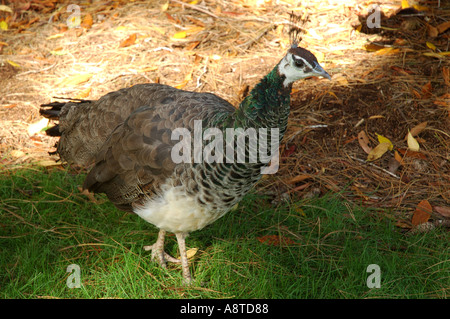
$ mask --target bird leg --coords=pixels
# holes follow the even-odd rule
[[[161,229],[158,235],[158,238],[156,242],[152,245],[143,247],[145,251],[151,250],[152,252],[151,256],[152,260],[156,260],[160,265],[162,268],[166,268],[166,263],[167,261],[176,263],[180,263],[180,260],[171,256],[164,251],[164,243],[165,239],[166,231]]]
[[[185,239],[188,235],[185,233],[175,233],[178,243],[182,268],[184,280],[186,284],[191,284],[192,280],[189,268],[188,260],[187,256],[185,243]]]

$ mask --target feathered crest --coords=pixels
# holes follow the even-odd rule
[[[290,43],[292,48],[297,48],[302,39],[301,35],[306,32],[304,28],[305,24],[309,21],[309,17],[307,14],[303,16],[297,15],[295,15],[293,11],[289,14],[290,16],[290,23],[289,35]]]

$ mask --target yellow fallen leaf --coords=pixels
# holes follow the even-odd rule
[[[396,48],[388,47],[381,49],[375,52],[375,55],[389,55],[396,54],[400,52],[400,49]]]
[[[85,74],[79,74],[72,76],[66,78],[61,81],[58,85],[58,86],[63,87],[61,86],[76,85],[89,81],[93,74],[87,73]]]
[[[0,29],[5,31],[8,30],[8,25],[6,21],[0,21]]]
[[[169,2],[164,3],[163,5],[161,5],[160,9],[162,12],[167,11],[169,6]]]
[[[380,144],[383,143],[387,143],[389,146],[389,150],[392,150],[393,149],[393,145],[391,141],[387,138],[381,135],[377,134],[376,133],[379,142]]]
[[[49,40],[62,37],[65,35],[62,33],[57,33],[59,34],[55,34],[50,36],[45,39],[48,40]]]
[[[373,148],[371,152],[368,154],[367,161],[373,161],[381,157],[389,150],[390,146],[390,144],[388,143],[381,143],[374,148]]]
[[[58,56],[61,56],[66,54],[69,52],[62,50],[52,50],[54,51],[50,51],[50,54]]]
[[[175,33],[172,37],[172,39],[182,39],[186,38],[187,34],[186,31],[182,31]]]
[[[436,50],[436,46],[432,43],[427,41],[426,43],[427,47],[434,51]]]
[[[450,54],[450,53],[449,51],[448,54],[444,54],[448,52],[439,52],[440,53],[432,52],[425,52],[421,54],[423,54],[423,55],[437,58],[442,59],[444,59],[446,55]]]
[[[417,5],[413,5],[413,8],[417,10],[418,11],[429,11],[430,9],[430,8],[423,6],[419,5],[415,4]]]
[[[190,248],[192,249],[188,249],[186,252],[187,258],[189,259],[191,258],[197,253],[198,249],[199,248]],[[177,258],[180,259],[180,257]]]
[[[418,142],[417,141],[412,135],[410,131],[408,131],[407,141],[408,147],[410,150],[418,152],[420,147]]]
[[[404,9],[409,8],[410,6],[408,0],[402,0],[401,3],[401,8]]]
[[[21,66],[16,63],[12,61],[8,60],[5,61],[14,67],[20,68],[19,67]]]
[[[126,26],[118,26],[118,27],[113,30],[116,31],[123,31],[128,30],[128,27]]]

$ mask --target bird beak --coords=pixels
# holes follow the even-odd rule
[[[316,76],[321,76],[328,79],[329,80],[331,80],[331,76],[318,64],[316,64],[316,66],[313,70]]]

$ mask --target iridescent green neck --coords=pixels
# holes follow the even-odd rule
[[[263,78],[240,104],[239,107],[233,115],[233,125],[236,129],[237,127],[248,128],[280,128],[281,138],[285,131],[290,109],[290,101],[291,85],[284,87],[283,82],[285,77],[279,74],[277,65],[274,69]]]

